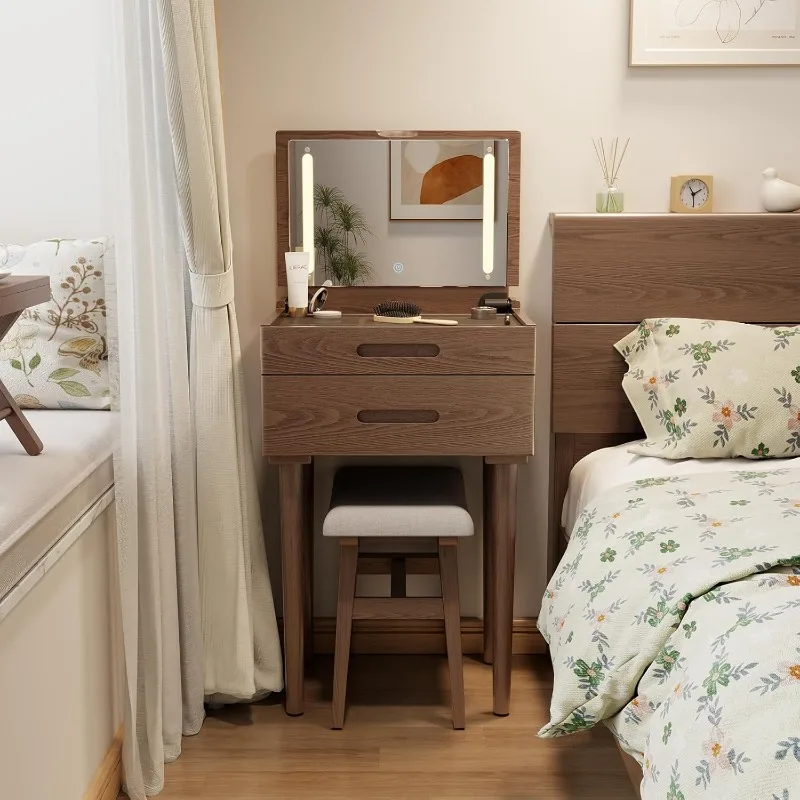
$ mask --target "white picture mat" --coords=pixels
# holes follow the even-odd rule
[[[630,66],[700,65],[800,65],[800,0],[675,0],[631,0]]]

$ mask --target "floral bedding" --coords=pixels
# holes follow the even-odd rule
[[[736,322],[680,318],[651,318],[644,321],[615,345],[629,366],[621,384],[647,436],[645,441],[631,443],[628,451],[642,455],[656,455],[666,459],[743,457],[751,459],[780,458],[799,454],[800,442],[800,326],[773,327]]]
[[[541,737],[555,737],[587,729],[604,720],[620,742],[643,765],[643,799],[800,800],[800,469],[750,470],[694,476],[648,478],[612,489],[580,512],[564,558],[547,588],[539,621],[554,663],[554,685],[550,722],[539,731]]]

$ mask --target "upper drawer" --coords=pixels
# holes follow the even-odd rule
[[[533,375],[535,359],[535,327],[521,325],[485,327],[462,325],[452,327],[412,324],[360,327],[296,327],[262,326],[262,375],[318,374],[432,374]]]

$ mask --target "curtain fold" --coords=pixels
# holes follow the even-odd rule
[[[119,570],[126,684],[124,757],[126,789],[132,800],[141,800],[163,789],[164,764],[180,756],[182,736],[199,732],[204,718],[204,701],[248,700],[282,688],[281,657],[261,525],[244,396],[240,346],[233,300],[233,279],[217,59],[212,0],[110,0],[103,8],[107,45],[102,100],[105,111],[101,133],[109,227],[114,237],[114,256],[108,269],[109,335],[112,383],[120,425],[114,456]],[[187,334],[186,299],[191,298],[191,332]]]
[[[260,516],[244,392],[244,379],[233,292],[233,266],[214,9],[212,0],[158,0],[169,114],[178,187],[179,215],[192,286],[190,386],[196,433],[199,553],[206,696],[215,701],[249,699],[282,689],[282,662]]]
[[[197,733],[203,722],[203,667],[198,560],[194,429],[190,405],[188,345],[185,323],[186,264],[175,198],[177,191],[164,86],[158,15],[150,0],[115,1],[105,8],[110,44],[103,95],[105,114],[102,135],[109,227],[114,232],[114,258],[107,273],[108,284],[111,370],[115,403],[120,422],[114,457],[118,555],[126,685],[124,753],[127,792],[136,800],[162,790],[164,764],[180,755],[182,735]]]

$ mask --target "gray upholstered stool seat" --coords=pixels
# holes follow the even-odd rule
[[[465,713],[457,557],[457,540],[473,534],[473,523],[466,506],[463,478],[459,470],[449,467],[379,467],[343,467],[335,476],[330,509],[323,522],[323,535],[338,538],[340,554],[332,713],[334,729],[341,729],[344,723],[347,678],[353,619],[444,619],[450,677],[453,723],[456,730],[465,728]],[[356,578],[359,560],[359,546],[372,539],[416,539],[420,537],[436,538],[442,597],[406,597],[406,553],[394,552],[391,557],[391,597],[356,597]]]
[[[323,535],[341,537],[461,537],[473,535],[474,530],[472,519],[467,509],[463,478],[460,470],[450,467],[346,467],[336,473],[330,508],[323,525]]]

